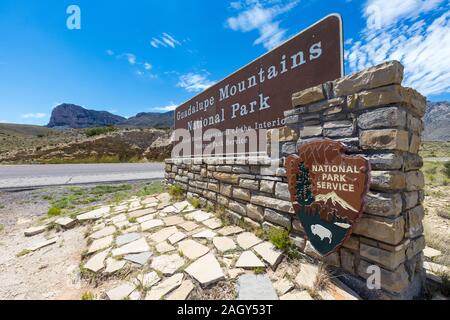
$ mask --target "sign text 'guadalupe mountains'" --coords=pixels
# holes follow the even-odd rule
[[[210,129],[219,129],[221,137],[214,133],[215,143],[222,143],[223,152],[226,152],[226,144],[248,144],[248,141],[225,140],[224,135],[232,133],[245,132],[251,129],[271,129],[284,126],[284,111],[292,108],[291,95],[296,92],[343,76],[342,29],[342,22],[339,15],[330,15],[266,54],[216,84],[177,108],[175,112],[175,129],[186,129],[191,131],[193,143],[199,145],[197,139],[202,139],[203,146],[209,145],[212,141],[205,138],[194,138],[193,131],[201,129],[203,133]],[[266,150],[265,144],[260,150]]]

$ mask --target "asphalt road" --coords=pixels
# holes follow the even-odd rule
[[[126,163],[124,164],[80,164],[68,165],[64,164],[60,165],[0,165],[0,189],[15,189],[32,188],[48,186],[85,184],[99,183],[120,182],[143,180],[160,179],[164,178],[164,163]]]

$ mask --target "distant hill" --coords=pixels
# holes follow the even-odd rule
[[[4,123],[0,123],[0,136],[5,136],[9,135],[14,136],[19,136],[23,135],[28,136],[47,136],[55,133],[55,131],[49,128],[41,126],[33,125],[11,124]]]
[[[174,124],[174,115],[173,111],[162,113],[140,113],[135,116],[128,119],[105,111],[99,111],[89,110],[77,105],[71,104],[61,104],[52,111],[51,119],[47,127],[52,128],[64,129],[71,128],[76,129],[85,128],[100,127],[108,125],[113,125],[122,127],[137,128],[172,128]]]
[[[140,127],[163,128],[172,128],[174,124],[174,111],[163,113],[140,113],[135,116],[128,119],[120,123],[119,126]]]
[[[72,104],[61,104],[53,109],[50,121],[47,127],[52,128],[75,128],[73,129],[96,127],[110,125],[115,125],[126,120],[126,118],[108,113],[110,112],[102,111],[88,110],[80,106]]]
[[[423,138],[424,141],[450,141],[450,104],[449,100],[444,102],[428,102],[427,112],[424,118],[425,126],[425,130]]]

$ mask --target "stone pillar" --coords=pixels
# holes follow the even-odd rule
[[[299,138],[297,142],[287,142],[282,145],[283,156],[295,152],[298,146],[311,140],[327,138],[343,142],[349,149],[349,153],[362,155],[370,160],[372,170],[371,175],[370,191],[366,198],[365,214],[355,228],[352,237],[337,254],[329,258],[330,262],[353,276],[347,279],[354,285],[365,287],[364,279],[370,276],[367,272],[369,266],[375,265],[381,268],[381,280],[382,292],[393,298],[410,298],[420,292],[424,279],[422,251],[425,247],[422,222],[424,215],[423,201],[424,197],[424,177],[420,170],[423,163],[418,153],[424,128],[422,119],[426,109],[426,99],[413,89],[402,87],[403,67],[398,61],[392,61],[368,69],[355,74],[296,93],[292,97],[293,109],[285,113],[287,126],[296,132]],[[293,225],[300,224],[294,219]]]

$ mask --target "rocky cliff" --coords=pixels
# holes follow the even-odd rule
[[[83,128],[100,127],[110,125],[132,128],[172,128],[174,124],[174,115],[173,111],[162,113],[140,113],[135,116],[128,119],[103,111],[88,110],[80,106],[72,104],[62,104],[54,108],[50,121],[47,127],[52,128],[71,128],[76,129]]]
[[[172,128],[174,124],[174,113],[175,112],[171,111],[166,113],[140,113],[135,116],[128,119],[119,124],[121,126],[134,127],[140,127],[163,128]]]
[[[423,141],[450,141],[450,102],[446,101],[447,102],[428,102],[427,112],[424,118],[425,126],[425,131],[423,137]]]
[[[126,118],[108,113],[110,112],[102,111],[88,110],[80,106],[72,104],[61,104],[53,109],[50,121],[47,126],[51,128],[83,128],[96,127],[110,125],[115,125],[126,120]]]

